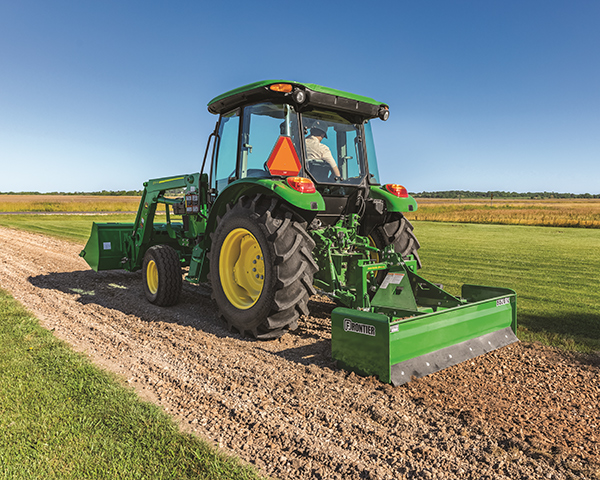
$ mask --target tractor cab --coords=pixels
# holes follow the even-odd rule
[[[302,185],[312,184],[325,200],[325,211],[319,214],[319,219],[326,224],[334,224],[341,215],[364,211],[371,185],[379,185],[379,176],[370,120],[377,118],[387,119],[388,110],[386,105],[371,99],[311,84],[301,84],[296,82],[266,81],[245,86],[222,95],[209,103],[209,111],[220,114],[217,126],[210,179],[212,195],[214,199],[232,182],[245,178],[300,177]]]

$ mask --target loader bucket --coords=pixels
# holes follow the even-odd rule
[[[449,308],[422,308],[423,312],[409,317],[389,315],[338,307],[332,311],[332,355],[340,367],[364,375],[376,375],[382,381],[396,386],[473,358],[517,341],[516,333],[516,293],[511,289],[470,285],[463,285],[461,303]]]
[[[92,269],[96,271],[118,269],[123,268],[122,259],[127,256],[124,245],[124,238],[131,235],[133,230],[134,224],[116,223],[93,223],[90,237],[86,245],[80,254]]]

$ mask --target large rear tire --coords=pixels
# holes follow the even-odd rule
[[[157,245],[148,249],[144,257],[142,271],[144,290],[145,295],[149,302],[159,306],[170,306],[177,303],[182,289],[182,281],[181,266],[178,254],[173,248],[167,245]]]
[[[375,228],[369,237],[380,250],[393,243],[395,251],[405,259],[412,254],[417,262],[418,269],[422,266],[418,253],[420,245],[414,233],[412,224],[399,212],[393,212],[388,220],[388,222]]]
[[[230,330],[261,339],[278,338],[287,331],[296,329],[298,316],[308,313],[307,305],[309,296],[315,293],[312,283],[314,274],[318,269],[311,253],[315,243],[306,231],[306,223],[277,199],[258,195],[252,198],[242,197],[234,206],[228,206],[228,212],[218,221],[218,225],[212,236],[210,259],[210,276],[213,298],[216,302],[221,316]]]

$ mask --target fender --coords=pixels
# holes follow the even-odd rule
[[[388,212],[413,212],[417,210],[418,206],[416,200],[410,195],[404,199],[396,196],[385,189],[385,186],[370,186],[370,196],[375,199],[381,199],[385,201]]]
[[[268,196],[277,197],[289,205],[299,214],[309,222],[315,217],[317,213],[325,210],[325,202],[320,193],[301,193],[290,187],[285,179],[247,177],[233,182],[220,192],[211,208],[207,223],[206,232],[214,232],[218,217],[222,217],[227,212],[227,205],[238,201],[240,197],[256,195],[261,193]],[[210,243],[205,243],[203,247],[208,248]],[[210,242],[209,235],[204,240]]]

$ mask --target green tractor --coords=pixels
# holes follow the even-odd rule
[[[94,270],[125,269],[131,271],[142,270],[146,299],[160,307],[177,303],[182,286],[182,267],[189,267],[184,280],[193,283],[210,282],[213,298],[229,330],[260,339],[273,339],[297,328],[300,317],[309,314],[308,301],[318,288],[333,297],[340,306],[332,311],[332,355],[341,367],[398,385],[516,341],[516,294],[511,289],[465,285],[459,298],[419,276],[419,244],[404,213],[417,210],[416,202],[402,185],[380,183],[371,126],[372,120],[389,118],[388,105],[372,99],[312,84],[277,80],[253,83],[217,96],[208,105],[208,111],[219,116],[214,132],[209,136],[201,172],[146,181],[136,220],[130,224],[93,224],[91,237],[81,255]],[[165,222],[155,222],[158,204],[165,204]]]

